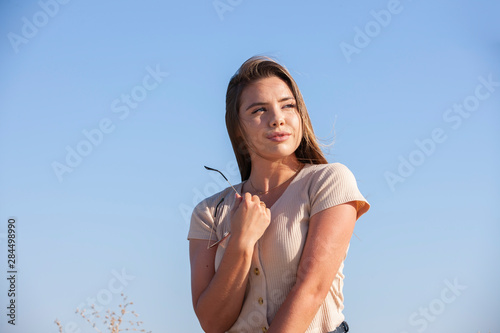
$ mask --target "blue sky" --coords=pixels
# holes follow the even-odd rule
[[[104,309],[117,309],[122,291],[133,301],[145,329],[155,332],[201,332],[191,305],[187,234],[189,213],[198,201],[226,186],[219,178],[203,169],[205,164],[222,170],[234,184],[240,182],[224,122],[225,89],[231,76],[245,59],[258,54],[273,56],[290,70],[303,93],[317,136],[325,142],[335,141],[328,151],[328,161],[345,163],[354,173],[360,189],[373,207],[358,221],[345,266],[345,316],[354,332],[499,332],[500,280],[500,215],[497,208],[500,197],[500,114],[500,26],[498,19],[500,3],[493,1],[325,1],[305,2],[225,0],[217,1],[126,1],[116,2],[44,0],[34,1],[7,0],[0,5],[0,213],[0,243],[3,275],[7,276],[7,226],[9,217],[16,217],[17,267],[16,326],[7,324],[6,307],[10,300],[5,277],[0,285],[1,332],[58,332],[54,320],[59,318],[66,332],[92,332],[92,328],[74,311],[93,302]]]

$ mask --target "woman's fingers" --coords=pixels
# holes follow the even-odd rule
[[[261,201],[260,197],[256,195],[251,195],[252,194],[248,193],[249,192],[245,193],[245,198],[250,199],[252,203],[257,204],[262,208],[266,209],[267,208],[265,202],[263,201]],[[246,196],[247,195],[249,196]]]
[[[248,192],[243,194],[243,196],[236,200],[231,217],[232,218],[231,227],[233,236],[246,238],[253,244],[260,238],[267,228],[270,222],[270,211],[266,206],[265,202],[261,201],[259,197]]]
[[[235,192],[235,202],[232,208],[231,207],[232,215],[239,207],[239,206],[243,199],[243,197],[239,195],[239,194]]]

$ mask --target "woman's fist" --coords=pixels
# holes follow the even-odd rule
[[[248,192],[241,196],[236,194],[235,204],[230,213],[231,221],[231,230],[232,238],[241,242],[242,245],[253,247],[255,244],[262,236],[269,225],[271,216],[270,209],[266,207],[265,203],[256,195],[252,195]]]

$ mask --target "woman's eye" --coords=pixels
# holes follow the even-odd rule
[[[288,104],[284,106],[287,108],[295,108],[295,104]]]
[[[252,114],[254,114],[258,112],[266,110],[262,107],[257,109],[253,111],[252,110]]]

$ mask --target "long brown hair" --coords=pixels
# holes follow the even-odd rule
[[[246,87],[256,80],[275,76],[284,81],[292,92],[297,104],[297,110],[302,122],[303,134],[299,147],[296,149],[295,154],[300,163],[323,164],[328,163],[321,150],[317,142],[308,113],[305,103],[297,85],[286,68],[270,58],[261,56],[254,56],[244,62],[229,82],[226,97],[226,112],[225,117],[227,129],[238,164],[242,181],[249,179],[251,168],[251,162],[248,150],[248,145],[244,136],[239,117],[239,110],[241,103],[240,98],[243,91]]]

